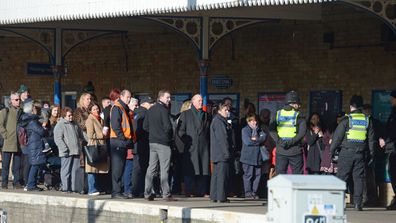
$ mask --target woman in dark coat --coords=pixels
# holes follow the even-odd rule
[[[26,128],[25,129],[27,137],[27,144],[25,150],[28,156],[29,162],[31,166],[29,173],[28,181],[26,187],[27,191],[42,191],[42,189],[37,186],[37,175],[39,171],[46,162],[46,158],[44,153],[42,152],[43,148],[43,139],[45,136],[45,131],[41,124],[38,120],[40,119],[41,103],[37,102],[33,102],[30,106],[24,107],[25,114],[21,115],[20,127]]]
[[[220,103],[218,113],[213,119],[210,128],[210,138],[211,136],[210,153],[211,160],[213,163],[213,173],[211,179],[210,194],[210,198],[212,202],[220,202],[218,203],[230,202],[227,198],[227,194],[230,182],[230,168],[232,157],[232,149],[233,143],[232,134],[232,130],[231,126],[227,122],[227,118],[229,114],[229,106],[224,103]]]
[[[307,160],[306,169],[309,175],[310,174],[319,174],[320,172],[320,168],[322,156],[323,148],[324,150],[323,143],[323,133],[321,128],[320,119],[320,115],[317,113],[313,113],[310,117],[309,122],[307,126],[309,126],[308,130],[306,134],[307,148]]]
[[[210,127],[210,123],[208,115],[206,112],[202,111],[202,97],[197,94],[191,100],[191,109],[182,112],[178,121],[178,127],[177,132],[183,143],[184,147],[182,162],[186,196],[204,196],[209,182],[209,173],[210,159],[209,155]],[[197,188],[196,193],[193,193],[193,184]]]

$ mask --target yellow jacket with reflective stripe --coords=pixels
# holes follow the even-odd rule
[[[347,140],[353,142],[364,142],[367,138],[367,130],[369,123],[369,119],[365,114],[361,113],[352,113],[348,115],[349,121],[349,130],[346,132]]]
[[[277,132],[279,137],[285,140],[294,138],[297,134],[297,119],[299,114],[300,113],[296,111],[292,109],[293,110],[288,111],[284,109],[280,109],[282,110],[277,111],[276,121],[277,125]]]

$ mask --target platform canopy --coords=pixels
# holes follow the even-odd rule
[[[58,21],[107,18],[135,16],[150,15],[162,15],[184,13],[188,12],[193,13],[234,8],[242,8],[262,6],[271,6],[312,4],[319,3],[336,1],[338,0],[0,0],[0,25]]]

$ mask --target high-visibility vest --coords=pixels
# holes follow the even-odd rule
[[[125,138],[127,139],[131,139],[132,137],[131,122],[130,124],[129,116],[123,106],[117,101],[116,101],[110,112],[111,115],[111,113],[115,105],[116,106],[122,111],[122,113],[121,128]],[[117,138],[117,135],[112,126],[110,121],[110,138]]]
[[[369,118],[364,114],[360,113],[353,113],[348,115],[349,121],[349,129],[346,134],[347,140],[351,142],[359,142],[361,143],[365,141],[367,137],[367,130],[369,122]]]
[[[276,120],[277,124],[277,128],[278,136],[283,139],[286,140],[291,139],[295,137],[297,133],[297,118],[299,114],[300,113],[294,110],[293,109],[289,111],[283,109],[278,111],[277,112]]]

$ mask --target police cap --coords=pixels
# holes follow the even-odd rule
[[[355,108],[362,108],[363,106],[363,100],[362,96],[358,95],[354,95],[351,97],[350,104],[350,105],[354,107]]]
[[[297,93],[298,92],[292,91],[291,91],[287,93],[285,99],[286,104],[293,104],[291,103],[301,104],[301,102],[300,98]]]

